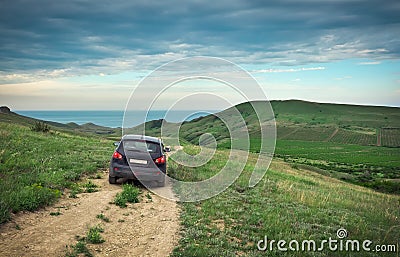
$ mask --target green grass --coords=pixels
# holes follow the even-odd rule
[[[55,211],[57,212],[50,212],[50,216],[58,216],[63,214],[59,211]]]
[[[91,253],[86,244],[88,243],[93,244],[100,244],[105,242],[104,238],[102,237],[101,233],[105,232],[104,231],[100,224],[88,228],[87,232],[85,237],[82,237],[78,235],[77,234],[76,239],[79,241],[74,245],[69,245],[66,246],[66,250],[65,257],[77,257],[79,256],[91,257],[95,256]],[[99,217],[99,215],[96,216]]]
[[[315,142],[287,140],[278,140],[276,145],[275,156],[283,158],[285,161],[294,163],[303,164],[316,167],[318,172],[329,173],[331,176],[357,184],[372,188],[382,192],[400,194],[400,184],[398,180],[400,177],[399,169],[400,165],[400,148],[389,148],[383,147],[342,144],[330,142]]]
[[[400,159],[397,157],[400,156],[400,148],[387,148],[372,146],[351,145],[329,142],[315,142],[288,140],[277,140],[275,155],[282,156],[286,156],[304,158],[311,160],[318,160],[337,163],[358,164],[363,164],[368,166],[385,167],[389,169],[392,168],[396,168],[400,166]]]
[[[89,181],[82,185],[84,188],[84,192],[89,193],[97,192],[99,186],[94,183],[93,182],[89,180]]]
[[[147,195],[145,195],[148,200],[151,201],[152,201],[152,197],[149,192],[147,193],[145,194]]]
[[[342,127],[349,127],[354,126],[370,128],[389,127],[400,127],[400,108],[390,107],[368,106],[364,106],[340,104],[325,104],[294,100],[290,100],[288,101],[271,101],[271,104],[278,121],[284,123],[316,125],[329,125],[331,124]],[[246,103],[242,106],[246,107]]]
[[[319,253],[293,252],[261,252],[257,250],[257,242],[266,236],[270,239],[278,240],[305,239],[322,240],[331,237],[336,239],[336,230],[343,227],[348,231],[350,239],[371,240],[376,244],[397,244],[400,231],[399,222],[400,197],[380,193],[318,174],[298,167],[294,169],[280,161],[274,161],[262,181],[255,188],[248,188],[248,180],[256,159],[252,153],[250,160],[247,164],[245,170],[236,182],[224,192],[215,197],[201,202],[181,204],[182,236],[178,245],[173,252],[171,256],[310,256],[340,256],[347,255],[342,252],[336,252],[324,251]],[[200,179],[204,176],[202,172],[206,169],[214,170],[223,167],[224,162],[215,162],[200,168],[187,168],[185,173],[181,173],[177,164],[170,160],[169,164],[171,173],[175,178],[194,181]],[[378,254],[362,252],[350,256],[379,256]],[[227,155],[227,151],[218,150],[217,155]]]
[[[332,142],[327,142],[292,140],[277,140],[275,152],[275,156],[283,159],[288,162],[302,164],[315,167],[319,173],[325,174],[360,185],[366,186],[382,192],[400,194],[400,175],[399,171],[400,163],[400,148],[393,148],[340,143]],[[260,138],[250,138],[250,151],[255,153],[259,152]],[[220,143],[217,146],[222,149],[230,147],[230,142]]]
[[[65,188],[73,188],[75,183],[84,175],[94,174],[99,169],[105,169],[108,165],[110,156],[113,150],[112,141],[102,139],[98,137],[88,135],[84,136],[74,135],[67,133],[52,131],[48,133],[34,132],[27,126],[16,125],[0,122],[0,224],[10,219],[10,212],[14,213],[25,210],[32,211],[55,202],[61,195]]]
[[[123,187],[123,191],[119,193],[115,196],[114,203],[122,208],[126,208],[127,207],[127,203],[135,203],[139,202],[139,198],[138,197],[140,193],[140,190],[136,187],[133,186],[129,184],[124,184]]]
[[[170,176],[174,177],[178,177],[182,180],[187,181],[198,181],[205,180],[212,177],[219,171],[219,167],[221,162],[225,162],[228,160],[228,156],[221,151],[216,151],[214,157],[209,161],[207,166],[201,166],[196,169],[196,172],[194,172],[193,168],[183,165],[172,162],[172,166],[170,166],[168,172]],[[200,147],[195,146],[191,145],[186,145],[183,151],[179,151],[174,154],[173,158],[170,158],[171,161],[174,160],[182,163],[186,158],[183,153],[190,154],[188,155],[193,155],[200,152]]]
[[[86,241],[89,243],[96,244],[100,244],[104,242],[106,242],[105,241],[101,235],[104,231],[104,229],[99,225],[95,225],[97,226],[90,227],[86,235]]]
[[[95,174],[89,176],[90,179],[102,179],[103,177],[101,173],[99,172]]]
[[[99,214],[95,217],[99,219],[100,219],[106,222],[110,222],[110,219],[107,217],[102,213]]]
[[[83,192],[83,189],[77,184],[73,184],[69,187],[70,191],[69,197],[72,198],[76,198],[79,196],[77,196],[78,194]]]
[[[288,162],[308,165],[329,171],[337,178],[341,178],[350,182],[369,187],[385,192],[400,194],[400,183],[396,180],[400,179],[399,166],[400,168],[400,148],[395,148],[350,144],[346,144],[334,142],[327,142],[292,140],[282,140],[276,140],[275,156],[283,159]],[[255,153],[259,152],[260,138],[250,138],[250,151]],[[217,146],[221,149],[230,148],[230,143],[221,143]]]
[[[70,246],[66,246],[66,252],[65,257],[75,257],[82,256],[82,255],[86,257],[92,257],[94,256],[87,247],[85,242],[81,240],[74,245]]]

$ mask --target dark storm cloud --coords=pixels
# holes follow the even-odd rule
[[[399,58],[400,10],[399,1],[364,1],[358,0],[338,1],[295,0],[273,1],[170,1],[86,1],[82,0],[68,1],[41,0],[37,1],[12,1],[2,1],[0,8],[0,70],[4,73],[9,73],[33,70],[78,69],[94,69],[103,67],[121,69],[127,66],[141,65],[145,62],[157,65],[169,58],[193,55],[210,55],[229,58],[242,63],[250,63],[271,61],[282,64],[319,62],[356,57],[374,58]]]

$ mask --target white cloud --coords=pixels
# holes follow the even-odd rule
[[[6,105],[13,109],[21,110],[40,109],[45,110],[54,109],[52,110],[63,109],[79,110],[86,109],[123,109],[128,97],[131,92],[133,87],[126,86],[118,84],[97,83],[93,84],[78,83],[56,80],[44,80],[35,82],[8,84],[0,85],[0,102],[4,105]]]
[[[382,63],[379,61],[371,61],[369,62],[360,62],[357,64],[362,65],[377,65]]]
[[[387,49],[383,48],[379,48],[375,49],[368,49],[360,50],[359,53],[362,54],[370,54],[383,53],[390,52]]]
[[[341,77],[335,78],[335,80],[340,80],[338,81],[350,79],[353,77],[351,76],[345,76]]]
[[[147,72],[153,70],[162,64],[185,57],[183,54],[169,52],[150,55],[144,55],[127,51],[127,56],[116,58],[106,58],[95,60],[89,60],[84,63],[81,60],[74,63],[69,63],[70,68],[47,70],[49,69],[44,69],[21,71],[16,71],[12,73],[4,71],[0,71],[0,84],[12,84],[45,81],[51,79],[76,77],[90,75],[97,75],[101,76],[113,74],[119,74],[126,71]]]
[[[31,82],[46,81],[53,78],[63,77],[67,77],[72,71],[72,69],[55,69],[53,70],[39,70],[32,72],[23,72],[8,74],[6,72],[0,71],[0,84],[11,84],[24,83]]]
[[[293,72],[310,71],[325,70],[325,67],[303,67],[301,68],[280,69],[269,69],[255,70],[251,72],[255,73],[278,73]]]

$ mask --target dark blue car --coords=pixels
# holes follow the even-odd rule
[[[165,154],[166,150],[169,151],[169,149],[165,149],[161,139],[153,137],[140,135],[125,135],[117,145],[117,147],[112,156],[109,171],[109,183],[116,184],[119,178],[123,178],[126,180],[137,180],[144,184],[154,182],[156,182],[158,186],[164,186],[167,169],[167,159]]]

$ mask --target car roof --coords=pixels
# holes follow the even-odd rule
[[[154,137],[141,135],[127,134],[129,135],[124,135],[121,140],[144,140],[157,143],[161,143],[161,139]]]

